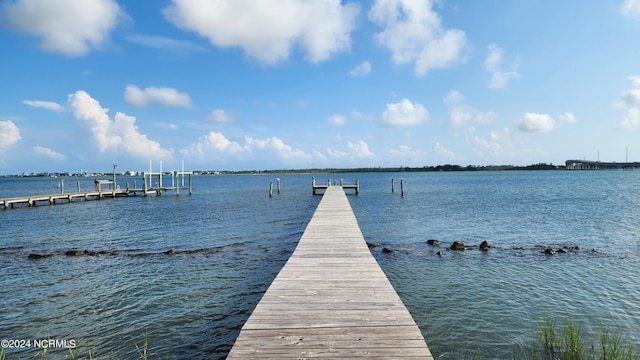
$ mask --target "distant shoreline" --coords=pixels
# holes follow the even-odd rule
[[[294,174],[317,173],[360,173],[383,172],[423,172],[478,171],[531,170],[560,170],[565,169],[565,165],[556,165],[543,163],[539,163],[525,166],[507,165],[469,165],[465,166],[448,164],[434,166],[414,167],[374,167],[352,168],[318,168],[294,169],[236,170],[193,170],[194,175],[213,175],[236,174]],[[56,172],[40,172],[40,173],[0,175],[1,178],[27,177],[88,177],[80,173]],[[89,177],[111,176],[114,174],[109,172],[91,174]],[[117,176],[127,176],[118,173]]]
[[[432,172],[455,171],[491,171],[514,170],[555,170],[564,169],[565,165],[559,166],[541,163],[525,166],[503,165],[494,165],[482,166],[472,165],[464,166],[447,164],[443,165],[418,167],[379,167],[357,168],[325,168],[303,169],[260,170],[238,171],[222,171],[219,173],[230,174],[245,174],[268,173],[360,173],[383,172]]]

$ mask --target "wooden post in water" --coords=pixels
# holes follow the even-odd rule
[[[179,196],[180,189],[179,176],[178,172],[176,172],[175,175],[175,182],[176,196]]]
[[[189,195],[192,195],[192,175],[190,172],[189,175],[188,181],[189,187]]]
[[[80,193],[81,191],[80,185],[80,181],[78,179],[77,184],[77,192]]]
[[[281,182],[280,178],[277,178],[277,193],[280,194],[281,186]]]
[[[357,177],[356,182],[356,195],[359,195],[359,180]]]
[[[111,190],[115,191],[116,189],[116,175],[117,163],[114,162],[113,165],[113,179],[112,188]]]
[[[404,179],[402,177],[400,181],[401,185],[401,196],[404,197],[405,193]]]
[[[391,182],[391,192],[394,193],[394,180],[392,177]]]
[[[61,179],[60,182],[60,186],[61,192],[59,193],[64,194],[64,179]]]
[[[273,189],[273,182],[270,182],[269,195],[269,197],[272,197]]]

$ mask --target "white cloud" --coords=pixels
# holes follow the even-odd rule
[[[471,120],[473,116],[469,111],[469,110],[464,107],[460,106],[456,106],[451,109],[449,118],[450,120],[450,126],[453,128],[458,128],[463,127],[468,124]]]
[[[351,118],[355,120],[362,120],[371,122],[375,120],[374,119],[373,115],[369,114],[364,114],[358,111],[354,110],[351,114]]]
[[[16,143],[21,139],[19,128],[10,120],[0,121],[0,153],[3,152]]]
[[[640,108],[629,108],[625,117],[618,127],[623,130],[632,130],[637,128],[640,124]]]
[[[404,98],[401,102],[395,103],[387,104],[387,110],[382,113],[383,125],[394,127],[403,127],[417,125],[427,121],[429,114],[426,108],[422,105],[418,103],[414,103]]]
[[[626,16],[640,19],[640,0],[624,0],[621,6],[621,11],[624,16]]]
[[[161,123],[157,123],[158,126],[165,129],[171,130],[175,130],[179,129],[179,126],[177,124],[171,123],[159,122]]]
[[[318,160],[316,161],[322,162],[326,162],[327,160],[327,159],[326,155],[325,155],[319,151],[315,150],[314,152],[313,150],[313,157]]]
[[[461,93],[457,91],[453,90],[451,90],[443,100],[445,104],[454,104],[463,102],[466,100],[465,96]]]
[[[408,0],[376,0],[368,15],[370,20],[383,28],[383,31],[376,34],[377,41],[388,48],[392,53],[392,61],[398,65],[402,64],[415,63],[415,75],[422,76],[432,69],[447,67],[457,62],[466,43],[466,36],[464,32],[459,30],[446,30],[442,28],[440,17],[432,10],[433,0],[420,1]]]
[[[376,158],[376,155],[369,148],[368,144],[364,141],[360,141],[353,143],[349,141],[346,145],[347,145],[347,149],[339,150],[328,148],[325,152],[331,157],[340,160],[345,160],[353,164],[358,164],[358,166],[363,166],[362,161],[365,160],[372,160]]]
[[[205,160],[210,158],[214,155],[223,153],[228,154],[240,154],[248,150],[236,142],[229,141],[222,133],[211,131],[211,132],[200,137],[197,142],[190,145],[184,149],[180,150],[180,154],[184,157],[196,162]]]
[[[330,148],[327,149],[327,154],[330,154],[328,155],[337,159],[344,159],[348,157],[350,155],[345,151],[332,149]]]
[[[307,154],[302,150],[293,148],[291,146],[287,145],[280,139],[276,137],[272,137],[264,139],[259,139],[247,136],[245,138],[245,146],[252,150],[256,148],[267,152],[271,151],[276,153],[282,160],[308,161],[313,160],[311,156]]]
[[[221,133],[212,131],[207,134],[200,137],[197,142],[193,143],[179,151],[180,155],[186,159],[198,163],[212,162],[229,163],[240,161],[245,161],[251,159],[265,164],[270,163],[276,164],[281,167],[284,163],[291,165],[311,164],[318,160],[326,160],[325,156],[315,152],[311,156],[302,150],[298,149],[286,144],[280,139],[276,137],[260,138],[256,138],[249,136],[245,136],[243,145],[226,137]]]
[[[116,153],[123,152],[133,157],[141,159],[148,159],[169,160],[173,158],[172,150],[163,149],[158,142],[148,139],[146,135],[140,133],[135,123],[135,118],[118,111],[112,121],[107,114],[109,110],[101,107],[100,103],[84,91],[77,91],[76,93],[69,95],[68,103],[70,107],[74,112],[75,117],[88,128],[89,128],[93,136],[93,140],[100,153],[108,153],[112,152]]]
[[[84,56],[92,49],[99,48],[108,38],[109,32],[116,26],[119,19],[126,16],[115,0],[84,0],[80,1],[68,0],[18,0],[4,3],[0,9],[0,19],[5,26],[12,30],[29,34],[41,38],[40,46],[43,50],[63,54],[67,56]]]
[[[219,123],[228,123],[233,122],[235,118],[233,114],[233,113],[220,109],[215,109],[206,119],[207,121]]]
[[[406,145],[399,145],[393,148],[387,147],[385,153],[387,158],[395,163],[399,163],[412,166],[424,161],[426,157],[425,151],[418,149],[414,149]]]
[[[454,159],[457,157],[456,156],[454,152],[445,148],[438,142],[436,142],[434,146],[434,152],[440,155],[445,158],[450,159]]]
[[[474,142],[476,146],[474,151],[482,158],[501,156],[509,155],[509,153],[513,147],[510,132],[508,128],[504,128],[502,132],[498,132],[494,131],[490,132],[488,140],[484,138],[477,136],[474,137]]]
[[[531,113],[526,113],[523,117],[518,127],[521,131],[528,132],[550,132],[556,130],[565,124],[572,124],[577,121],[574,114],[570,112],[566,112],[566,113],[559,115],[556,120],[551,116],[547,114]]]
[[[293,47],[298,46],[306,52],[306,58],[313,63],[321,62],[334,54],[350,49],[351,43],[350,33],[354,28],[355,20],[359,10],[358,6],[351,3],[342,5],[340,0],[236,0],[232,1],[218,0],[173,0],[171,4],[163,10],[165,17],[176,26],[189,31],[193,31],[206,38],[216,47],[241,47],[247,55],[265,63],[273,64],[289,57]]]
[[[631,88],[623,93],[621,97],[622,106],[627,106],[631,107],[640,105],[640,76],[630,76],[629,78],[632,82]]]
[[[346,125],[347,121],[347,119],[344,115],[335,114],[328,117],[328,122],[330,125],[338,127],[338,126],[342,126]]]
[[[476,131],[476,130],[475,126],[466,126],[464,130],[464,134],[467,139],[467,142],[469,142],[470,136],[474,134]]]
[[[387,163],[392,164],[396,164],[402,166],[419,166],[423,165],[426,161],[426,152],[420,149],[414,149],[409,146],[405,145],[398,145],[394,147],[385,147],[384,152],[384,159]]]
[[[452,89],[444,100],[444,103],[448,105],[450,110],[449,119],[450,127],[454,129],[465,127],[473,123],[478,124],[488,124],[494,122],[497,115],[493,112],[489,111],[483,113],[467,104],[464,95]]]
[[[364,61],[353,69],[349,71],[349,75],[354,76],[361,76],[368,75],[371,71],[371,65],[368,61]]]
[[[351,151],[351,155],[352,159],[356,160],[367,159],[371,159],[375,158],[375,154],[369,150],[368,144],[363,141],[360,141],[355,144],[348,142],[348,146],[350,151]]]
[[[41,155],[55,161],[60,161],[65,159],[65,156],[46,147],[38,146],[34,146],[33,149],[34,153]]]
[[[521,122],[518,127],[521,130],[525,132],[549,132],[554,130],[556,126],[554,119],[550,116],[546,114],[532,113],[526,113],[523,117]]]
[[[510,80],[519,76],[517,70],[518,66],[515,62],[513,63],[505,69],[503,56],[504,54],[504,50],[495,44],[491,44],[488,48],[488,54],[485,60],[484,65],[485,70],[491,74],[489,85],[489,89],[502,89],[506,88]]]
[[[48,101],[28,100],[24,100],[23,103],[30,106],[38,108],[42,108],[57,112],[61,112],[65,109],[64,108],[63,106],[55,102]]]
[[[623,120],[619,124],[619,129],[624,130],[632,130],[636,128],[640,125],[640,76],[630,76],[629,78],[632,82],[631,88],[623,92],[620,99],[614,102],[614,107],[626,110],[626,114]]]
[[[125,90],[124,98],[127,103],[133,106],[142,107],[154,102],[165,106],[174,107],[190,107],[193,105],[190,97],[188,94],[179,92],[173,88],[163,87],[158,88],[154,87],[148,87],[143,90],[134,85],[128,85]]]
[[[566,113],[559,116],[558,117],[559,121],[566,123],[571,124],[575,123],[577,121],[574,114],[569,112],[566,112]]]

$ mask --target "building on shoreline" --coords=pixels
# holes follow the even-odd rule
[[[606,162],[583,160],[567,160],[565,163],[565,168],[568,170],[596,170],[627,169],[631,169],[640,168],[640,162]]]

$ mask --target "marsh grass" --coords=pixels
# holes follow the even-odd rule
[[[611,329],[602,324],[596,339],[587,339],[581,329],[571,320],[560,330],[554,320],[546,320],[540,325],[537,338],[533,339],[530,347],[513,344],[513,360],[521,359],[576,360],[635,360],[640,359],[640,355],[634,354],[633,345],[622,333],[619,329]]]
[[[600,359],[617,359],[628,360],[640,358],[640,356],[636,355],[634,357],[632,344],[624,337],[619,329],[611,330],[601,325],[599,333],[599,341]]]
[[[140,348],[136,342],[136,348],[138,351],[140,355],[140,360],[148,360],[148,354],[150,338],[150,333],[148,329],[145,329],[144,336],[144,340],[143,344]]]

